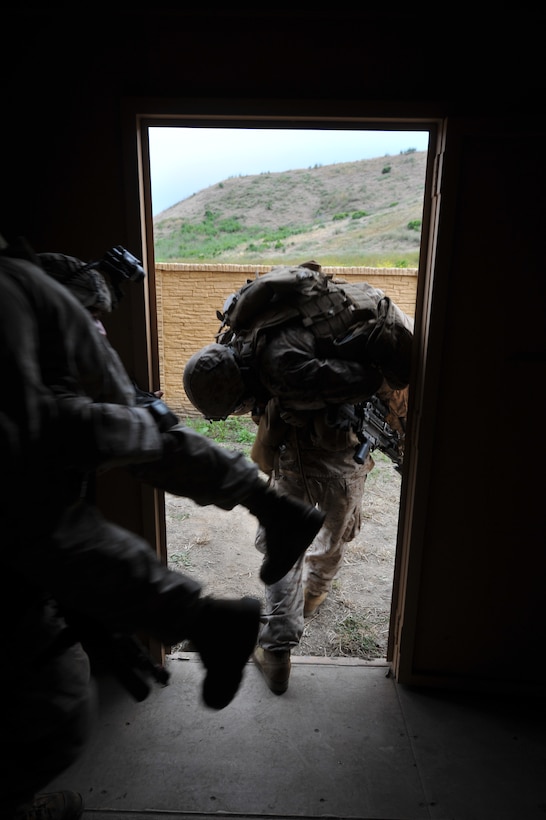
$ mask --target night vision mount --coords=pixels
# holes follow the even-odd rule
[[[142,281],[145,277],[145,272],[141,262],[131,253],[120,245],[117,245],[107,252],[101,260],[97,263],[99,267],[119,282],[126,280],[137,282]]]
[[[82,270],[94,268],[108,274],[113,288],[118,299],[122,297],[122,292],[120,288],[120,284],[125,281],[140,282],[145,278],[145,272],[141,261],[120,245],[112,247],[101,259],[87,263]]]

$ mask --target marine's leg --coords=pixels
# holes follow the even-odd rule
[[[176,495],[186,496],[201,505],[213,504],[229,511],[239,504],[247,508],[265,529],[267,537],[267,549],[260,572],[261,579],[266,584],[276,582],[286,574],[311,542],[322,525],[325,516],[321,511],[291,495],[279,496],[259,477],[257,466],[241,453],[228,451],[203,436],[180,425],[169,431],[164,455],[161,461],[134,467],[134,471],[142,480]]]
[[[89,660],[78,643],[41,660],[33,657],[31,668],[13,670],[13,683],[2,717],[3,774],[5,778],[5,788],[3,792],[2,809],[6,817],[21,815],[32,811],[39,792],[64,771],[78,758],[90,735],[96,714],[96,695],[90,676]],[[52,818],[76,818],[83,808],[74,793],[62,793],[46,798],[55,808]],[[44,797],[38,797],[38,803],[44,803]]]
[[[342,561],[347,543],[353,540],[359,532],[361,524],[361,511],[364,488],[367,474],[359,471],[348,476],[333,476],[327,481],[323,482],[321,504],[328,513],[322,528],[305,554],[302,576],[305,599],[304,614],[306,618],[314,613],[327,597]]]
[[[278,582],[265,586],[265,604],[262,615],[262,623],[254,658],[269,688],[276,694],[283,694],[288,688],[291,666],[290,654],[291,648],[298,645],[304,628],[302,575],[303,557],[303,555]],[[266,540],[263,528],[259,527],[256,536],[256,548],[263,554],[266,549]],[[289,487],[284,480],[281,484],[283,494],[290,488],[295,494],[300,492],[297,487]],[[278,484],[273,478],[270,483],[278,489]]]

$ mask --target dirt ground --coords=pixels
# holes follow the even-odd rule
[[[329,596],[314,616],[306,620],[304,633],[300,645],[292,654],[316,657],[354,657],[372,660],[386,657],[400,496],[400,476],[389,459],[376,451],[374,458],[376,465],[367,479],[362,508],[362,528],[356,539],[347,545],[344,560]],[[194,576],[202,582],[205,593],[222,597],[252,595],[263,600],[263,585],[259,577],[261,556],[254,546],[256,519],[241,506],[227,513],[214,507],[200,507],[188,499],[166,494],[166,508],[168,560],[171,567]],[[173,651],[184,649],[183,644],[173,647]]]
[[[360,534],[347,546],[343,562],[330,594],[316,614],[307,620],[301,643],[292,654],[319,657],[355,657],[370,660],[385,658],[388,637],[401,478],[390,460],[376,451],[374,458],[376,465],[368,477],[363,502],[363,523]],[[241,506],[227,513],[214,507],[200,507],[190,500],[166,494],[167,547],[169,565],[195,577],[203,583],[205,594],[239,597],[243,595],[252,595],[263,600],[263,585],[259,578],[261,556],[254,546],[256,520]],[[182,644],[172,650],[185,649]]]

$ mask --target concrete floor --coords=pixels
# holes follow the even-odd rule
[[[113,680],[99,682],[99,723],[82,758],[50,788],[74,788],[82,793],[86,806],[83,820],[149,820],[169,816],[199,820],[218,814],[228,820],[258,816],[272,818],[359,818],[389,820],[542,820],[546,817],[546,743],[544,702],[485,695],[454,694],[410,689],[396,684],[388,675],[388,665],[338,659],[294,658],[290,687],[282,697],[272,695],[257,669],[249,662],[240,691],[230,705],[220,712],[211,711],[199,701],[203,671],[197,656],[187,652],[167,659],[171,680],[166,688],[154,684],[148,699],[138,704]]]

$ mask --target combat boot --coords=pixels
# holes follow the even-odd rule
[[[83,812],[83,801],[81,795],[74,791],[61,791],[49,793],[38,794],[31,803],[20,807],[13,816],[13,820],[79,820]]]
[[[297,499],[284,495],[280,495],[261,482],[243,503],[257,518],[265,531],[266,553],[260,569],[260,579],[267,585],[274,584],[286,575],[311,543],[321,528],[327,514],[317,508]]]
[[[255,663],[265,679],[267,685],[272,692],[277,695],[283,694],[288,688],[291,667],[290,650],[271,651],[258,646],[254,651],[253,658]]]
[[[261,605],[259,599],[245,597],[239,600],[205,598],[201,601],[189,638],[200,656],[206,671],[202,692],[203,699],[206,705],[217,710],[222,709],[229,704],[235,695],[241,683],[245,666],[251,655],[256,644],[260,625]]]

